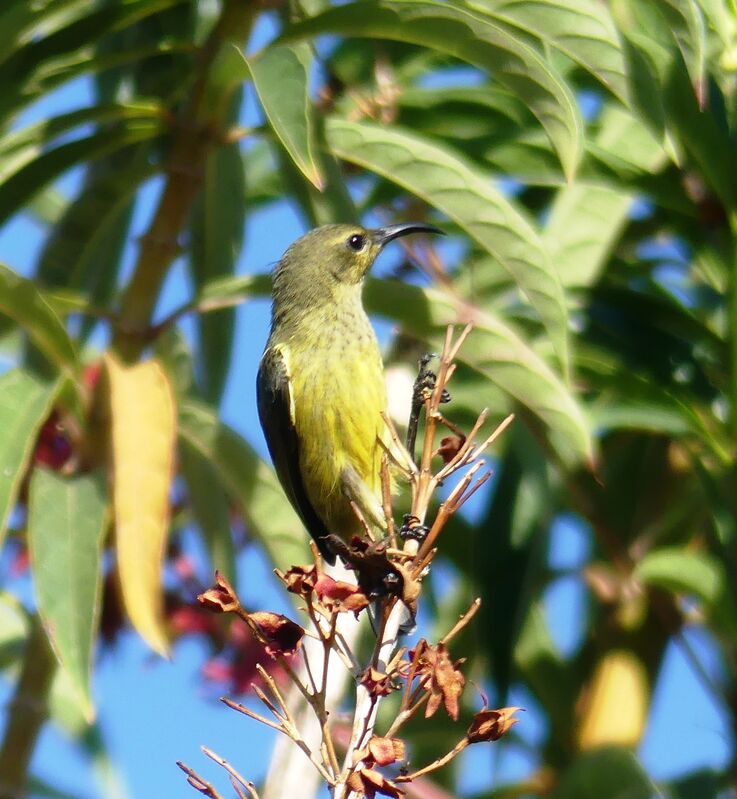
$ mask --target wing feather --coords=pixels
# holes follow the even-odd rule
[[[262,357],[257,378],[257,402],[260,421],[277,475],[286,494],[310,534],[316,542],[324,558],[331,564],[335,562],[335,554],[329,550],[325,541],[328,531],[309,499],[305,489],[299,465],[299,438],[294,419],[294,400],[292,395],[287,354],[284,345],[277,345],[266,349]]]

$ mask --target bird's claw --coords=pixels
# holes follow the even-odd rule
[[[405,514],[403,518],[403,522],[398,534],[402,540],[415,540],[419,542],[423,542],[429,531],[429,527],[421,523],[417,517],[411,514]]]

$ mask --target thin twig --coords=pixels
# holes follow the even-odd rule
[[[196,772],[181,761],[177,761],[176,764],[187,776],[187,782],[198,791],[211,799],[223,799],[222,795],[217,791],[213,785],[205,780]]]
[[[212,750],[205,746],[202,746],[201,749],[205,755],[222,767],[227,771],[231,778],[231,783],[235,783],[234,786],[240,785],[247,790],[253,799],[258,799],[258,795],[254,783],[245,779],[231,764]]]

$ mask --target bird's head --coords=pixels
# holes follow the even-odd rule
[[[322,226],[311,231],[292,244],[281,259],[275,274],[275,292],[285,289],[290,292],[297,286],[311,294],[317,289],[323,294],[331,295],[347,287],[359,285],[386,244],[399,237],[419,232],[442,233],[437,227],[424,223],[405,223],[370,229],[351,224],[337,224]]]

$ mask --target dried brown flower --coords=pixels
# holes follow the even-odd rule
[[[366,799],[375,799],[377,794],[391,797],[397,799],[405,793],[393,782],[385,777],[377,770],[370,768],[364,768],[352,773],[347,780],[347,784],[350,789],[363,796],[365,795]]]
[[[520,707],[506,707],[499,709],[484,709],[475,714],[473,721],[466,734],[469,743],[474,743],[486,741],[496,741],[520,720],[514,717],[515,713],[521,709]]]
[[[314,564],[307,566],[292,566],[285,574],[279,570],[275,570],[277,577],[283,581],[288,591],[295,594],[306,598],[313,592],[317,579],[317,570]]]
[[[369,604],[367,597],[361,592],[358,586],[342,581],[337,581],[328,575],[322,574],[315,583],[315,592],[319,599],[326,607],[338,612],[353,612],[357,614]]]
[[[258,611],[248,615],[256,630],[263,640],[267,652],[274,657],[282,655],[287,656],[294,654],[300,646],[305,630],[300,626],[283,615],[267,611]]]
[[[235,611],[240,607],[240,602],[231,584],[220,571],[215,571],[216,584],[202,593],[198,595],[197,599],[199,603],[213,612],[224,613]]]
[[[379,671],[373,667],[369,667],[363,674],[360,679],[361,684],[365,687],[370,695],[374,697],[385,696],[391,693],[395,688],[390,675]]]
[[[426,718],[431,717],[437,710],[442,702],[448,714],[453,720],[457,720],[459,712],[459,700],[465,684],[465,679],[458,668],[459,662],[453,663],[450,659],[446,646],[442,643],[430,646],[424,638],[418,644],[409,654],[417,676],[425,679],[425,688],[430,694],[425,713]]]
[[[451,435],[441,439],[440,445],[435,453],[441,457],[445,464],[449,463],[458,453],[465,442],[465,437],[455,435]]]

